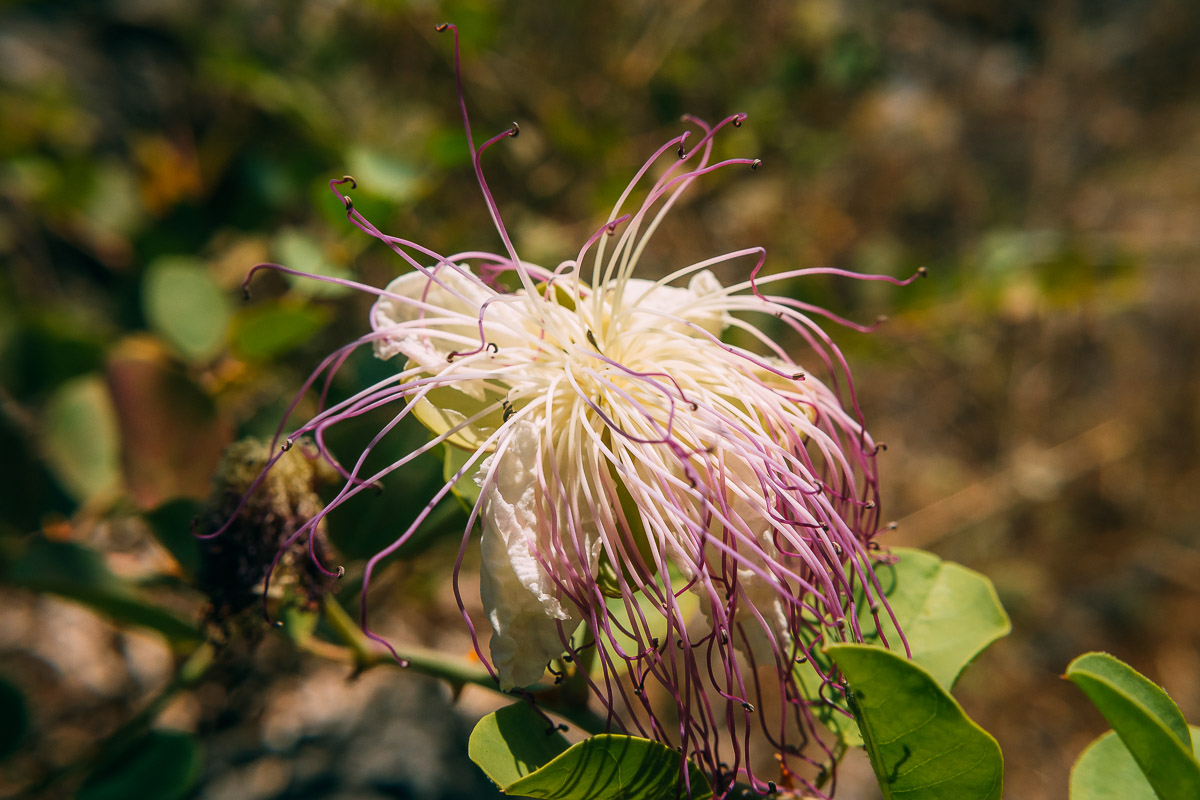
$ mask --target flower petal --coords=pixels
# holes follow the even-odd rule
[[[501,691],[531,684],[542,678],[547,662],[563,654],[559,625],[572,630],[572,617],[554,594],[554,585],[535,555],[538,528],[537,493],[537,465],[543,426],[527,421],[517,421],[501,452],[484,460],[477,476],[482,492],[482,541],[481,598],[493,631],[491,650],[493,664],[499,673]]]

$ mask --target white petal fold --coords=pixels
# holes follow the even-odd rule
[[[554,585],[535,555],[538,524],[536,471],[543,425],[527,421],[516,422],[503,450],[483,461],[477,477],[482,489],[482,543],[481,598],[493,631],[491,646],[492,661],[499,674],[501,691],[534,683],[543,677],[547,662],[563,654],[559,623],[568,632],[574,628],[572,617],[555,595]]]

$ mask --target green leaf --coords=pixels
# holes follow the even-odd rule
[[[0,679],[0,719],[4,720],[4,724],[0,726],[0,761],[14,752],[21,744],[28,729],[29,719],[27,703],[21,691],[8,681]]]
[[[1159,800],[1158,796],[1128,750],[1115,731],[1109,731],[1099,737],[1084,750],[1073,767],[1070,779],[1070,800]],[[1200,727],[1190,726],[1193,757],[1200,759]]]
[[[1002,796],[1003,760],[996,740],[972,721],[930,673],[900,655],[871,645],[843,644],[825,648],[844,675],[850,690],[851,703],[884,799],[903,798],[907,800],[996,800]]]
[[[1200,764],[1194,755],[1190,731],[1180,710],[1161,688],[1113,656],[1103,653],[1089,653],[1075,659],[1068,667],[1066,677],[1083,690],[1112,726],[1160,798],[1200,798]]]
[[[302,344],[327,324],[331,316],[328,309],[314,306],[294,306],[284,303],[264,303],[240,310],[234,316],[231,329],[231,350],[239,358],[249,361],[269,361]]]
[[[188,794],[201,773],[202,757],[199,743],[189,734],[173,731],[158,730],[150,732],[119,752],[114,758],[103,764],[84,781],[75,800],[125,800],[132,797],[141,800],[179,800]]]
[[[68,493],[80,502],[114,493],[120,485],[119,437],[116,417],[111,398],[103,381],[98,376],[86,376],[68,381],[53,394],[47,404],[44,417],[45,435],[44,444],[46,460]]]
[[[910,647],[913,661],[930,673],[944,689],[950,690],[965,667],[986,647],[1011,632],[1011,625],[990,580],[980,573],[921,550],[898,548],[894,551],[899,560],[894,564],[878,566],[876,573],[888,602]],[[870,613],[869,604],[860,602],[859,619],[867,645],[880,643],[881,639]],[[879,627],[894,651],[904,652],[895,626],[887,612],[880,610]]]
[[[518,702],[483,718],[471,734],[469,745],[470,758],[507,794],[551,800],[670,800],[688,796],[679,785],[680,753],[657,742],[630,736],[601,734],[570,746],[562,735],[550,728],[547,719],[527,704]],[[706,800],[713,796],[708,782],[698,768],[688,763],[692,800]]]
[[[13,584],[32,591],[51,593],[79,602],[119,622],[156,630],[175,642],[198,642],[202,638],[194,626],[140,596],[134,588],[111,573],[98,553],[84,546],[69,542],[51,541],[39,536],[32,538],[24,550],[9,564],[5,577]]]
[[[505,787],[506,793],[546,800],[675,800],[687,796],[694,800],[705,800],[712,797],[712,791],[702,772],[688,762],[690,793],[680,785],[680,753],[660,743],[626,735],[599,734],[575,745],[537,771]]]
[[[176,257],[160,259],[149,267],[143,280],[143,304],[146,317],[152,327],[187,359],[194,362],[205,362],[217,355],[223,346],[230,315],[229,299],[213,278],[208,267],[196,260]]]
[[[520,779],[532,773],[568,749],[570,745],[562,734],[552,728],[546,718],[527,703],[521,702],[504,707],[482,718],[473,730],[469,739],[469,756],[501,790]]]
[[[921,550],[898,548],[893,553],[899,558],[894,564],[877,566],[876,571],[880,585],[911,650],[912,660],[930,673],[944,689],[950,690],[964,668],[988,645],[1010,632],[1011,625],[989,579],[979,573]],[[856,599],[864,643],[882,647],[884,636],[892,649],[899,653],[904,652],[895,624],[884,608],[880,610],[878,627],[860,590]],[[849,716],[823,704],[815,709],[823,723],[848,746],[863,746],[862,738]],[[820,680],[813,666],[807,663],[796,666],[796,676],[806,697],[817,700]],[[814,657],[823,671],[827,672],[830,665],[819,651]],[[839,698],[829,698],[846,711]]]

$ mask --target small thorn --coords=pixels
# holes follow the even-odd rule
[[[753,171],[757,171],[762,164],[762,159],[756,158],[750,163],[750,169]]]

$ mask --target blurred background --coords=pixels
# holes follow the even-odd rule
[[[349,680],[350,666],[314,653],[300,612],[282,634],[262,632],[259,615],[222,616],[212,583],[235,580],[240,567],[206,555],[189,534],[227,444],[245,435],[269,436],[303,379],[327,352],[365,331],[367,299],[262,275],[246,303],[239,287],[250,266],[266,260],[381,285],[400,271],[399,259],[351,227],[325,182],[348,172],[358,180],[354,203],[380,228],[444,252],[499,248],[471,172],[455,104],[452,42],[433,28],[445,19],[462,27],[465,90],[478,137],[520,121],[522,135],[489,151],[485,169],[524,259],[553,264],[575,253],[647,155],[681,130],[680,115],[751,117],[721,141],[722,153],[762,157],[762,170],[713,175],[673,214],[647,264],[653,272],[757,243],[768,247],[768,270],[825,265],[905,277],[925,265],[930,277],[907,288],[818,277],[793,283],[791,292],[855,320],[891,319],[874,334],[833,331],[851,361],[870,429],[890,447],[881,462],[886,515],[900,522],[891,544],[923,546],[992,577],[1015,628],[965,673],[956,695],[1005,750],[1007,797],[1063,798],[1073,758],[1108,725],[1061,675],[1075,654],[1105,648],[1165,686],[1192,722],[1200,722],[1200,4],[1187,0],[1112,0],[738,3],[731,0],[566,4],[305,0],[295,3],[114,0],[107,2],[8,2],[0,6],[0,646],[0,797],[120,797],[133,785],[147,798],[484,797],[486,781],[465,758],[465,733],[495,697],[466,689],[457,704],[443,683],[385,668]],[[464,517],[449,508],[372,590],[378,628],[400,642],[465,656],[470,649],[448,583]],[[436,459],[399,475],[382,494],[331,519],[327,537],[350,573],[338,592],[351,608],[362,561],[405,526],[442,478]],[[849,761],[840,797],[876,797],[865,761]],[[388,373],[368,357],[349,362],[334,394]],[[195,659],[200,636],[224,643],[210,664]],[[406,453],[419,430],[393,436],[388,452]],[[350,452],[370,429],[343,433]]]

